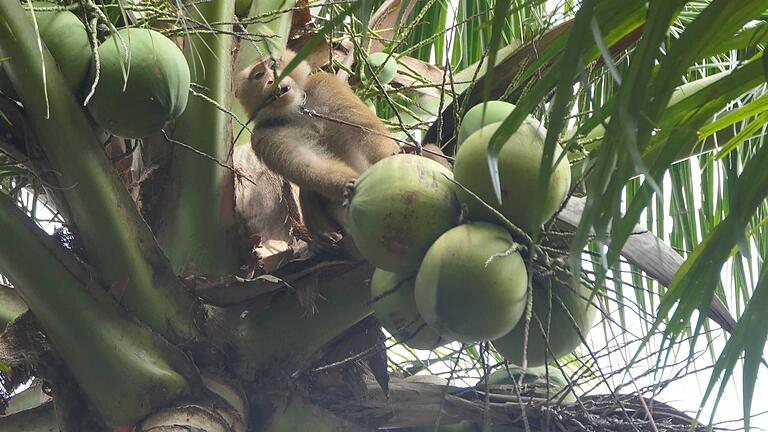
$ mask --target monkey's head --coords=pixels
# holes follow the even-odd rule
[[[305,81],[310,71],[309,66],[303,61],[291,71],[288,76],[282,77],[278,83],[277,79],[295,55],[292,51],[287,50],[277,58],[269,56],[258,60],[241,71],[235,78],[235,95],[249,114],[253,115],[258,111],[266,109],[280,111],[295,107],[303,101]]]

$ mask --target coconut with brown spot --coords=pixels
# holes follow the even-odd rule
[[[428,327],[419,314],[414,297],[414,291],[415,273],[398,273],[388,272],[381,269],[376,269],[371,280],[371,299],[373,306],[374,314],[384,328],[399,342],[416,349],[432,349],[451,341],[440,337],[435,331]]]
[[[432,243],[443,233],[458,223],[460,212],[459,204],[451,181],[452,173],[439,163],[417,155],[399,154],[379,161],[363,173],[357,181],[348,206],[348,225],[355,244],[366,259],[378,268],[394,272],[408,272],[417,270],[424,255]]]

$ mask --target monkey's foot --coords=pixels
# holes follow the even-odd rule
[[[342,207],[346,208],[349,204],[352,196],[354,192],[357,179],[353,179],[345,184],[344,189],[343,196]]]
[[[343,254],[343,249],[341,244],[342,236],[341,232],[329,232],[318,235],[310,242],[309,247],[310,251],[315,255],[319,257],[337,257]]]

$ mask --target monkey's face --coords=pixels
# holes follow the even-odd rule
[[[250,114],[267,107],[280,110],[295,106],[303,101],[305,80],[308,73],[308,67],[303,62],[297,67],[293,69],[289,75],[281,78],[278,83],[277,79],[282,73],[285,65],[289,63],[292,58],[292,53],[286,53],[279,59],[269,58],[261,59],[246,68],[238,74],[235,92],[236,96]]]

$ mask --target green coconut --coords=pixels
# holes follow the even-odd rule
[[[88,74],[92,59],[92,52],[87,31],[84,25],[73,12],[62,10],[54,12],[41,10],[35,12],[40,37],[57,63],[69,88],[75,92],[79,92]],[[33,2],[33,8],[44,8],[57,7],[56,3],[42,2]]]
[[[378,52],[370,55],[367,60],[372,70],[376,72],[376,76],[381,84],[389,84],[395,77],[397,70],[397,62],[394,56],[383,52]],[[366,68],[366,74],[368,71],[366,66]]]
[[[529,232],[536,230],[555,213],[563,201],[569,189],[571,172],[567,158],[562,158],[552,171],[546,196],[539,192],[539,178],[545,133],[544,129],[532,121],[525,121],[520,127],[504,144],[498,156],[498,162],[502,204],[499,205],[493,189],[487,161],[488,141],[501,123],[497,123],[485,126],[467,138],[459,149],[454,163],[454,174],[456,181],[475,193],[486,203],[491,205],[517,226]],[[468,206],[470,220],[498,222],[495,216],[473,197],[460,190],[459,195],[461,202]],[[559,146],[555,149],[554,160],[557,161],[562,152]],[[536,219],[533,210],[534,203],[539,206],[540,213]]]
[[[559,359],[575,350],[582,342],[579,334],[586,336],[594,324],[597,309],[586,301],[592,293],[588,286],[581,286],[578,293],[565,284],[548,281],[533,285],[533,316],[530,322],[528,338],[527,355],[528,366],[533,367],[541,366],[554,360]],[[517,326],[508,334],[491,342],[494,346],[508,361],[518,364],[523,364],[523,356],[525,319],[521,319]],[[541,332],[542,327],[547,333]],[[547,347],[547,340],[550,351]]]
[[[535,395],[544,398],[548,397],[557,399],[561,399],[566,402],[572,402],[577,399],[571,390],[564,394],[563,390],[567,387],[569,381],[566,376],[559,368],[553,367],[546,368],[545,366],[537,367],[529,367],[524,370],[520,367],[509,363],[508,369],[503,367],[491,373],[488,377],[488,383],[491,385],[510,385],[514,381],[523,385],[522,392],[527,395]],[[482,390],[485,384],[484,379],[476,386]]]
[[[371,296],[373,303],[374,314],[384,328],[400,342],[412,348],[419,349],[432,349],[447,342],[425,324],[421,318],[415,304],[414,291],[415,273],[393,273],[376,268],[371,281]]]
[[[57,64],[67,85],[74,93],[79,94],[82,89],[88,73],[92,58],[92,54],[88,34],[84,25],[75,14],[67,10],[62,10],[60,5],[48,2],[32,2],[41,39]],[[17,97],[4,70],[0,67],[0,89],[6,94],[12,97]],[[54,12],[52,8],[60,8]],[[23,6],[28,7],[25,2]]]
[[[95,92],[88,105],[90,112],[99,125],[114,135],[130,138],[140,138],[159,131],[167,122],[179,116],[186,107],[190,84],[190,72],[182,52],[171,40],[154,30],[135,28],[125,28],[118,31],[119,37],[112,35],[98,47],[101,65],[99,80]],[[127,83],[124,77],[124,70],[128,72]]]
[[[444,337],[469,343],[497,338],[508,333],[518,322],[525,308],[527,274],[523,260],[518,252],[509,251],[513,244],[510,234],[498,226],[485,223],[471,223],[452,228],[437,239],[427,252],[417,275],[415,289],[415,298],[418,309],[426,323]]]
[[[502,101],[489,101],[484,103],[476,105],[468,110],[463,117],[458,132],[458,144],[460,145],[472,134],[484,126],[491,124],[500,122],[506,119],[509,114],[514,110],[515,106],[510,103]]]
[[[520,367],[513,364],[509,364],[508,369],[503,367],[491,373],[488,377],[488,381],[490,385],[502,385],[511,384],[513,380],[519,382],[522,377],[522,384],[531,385],[548,385],[551,387],[559,389],[568,386],[568,381],[563,373],[559,368],[553,367],[546,368],[545,366],[535,367],[529,367],[524,370]],[[484,381],[478,384],[482,389]]]
[[[365,258],[375,266],[384,270],[395,272],[407,272],[417,270],[424,255],[432,243],[443,233],[458,223],[460,210],[453,184],[447,179],[452,177],[450,170],[427,158],[408,154],[399,154],[379,161],[363,173],[357,181],[348,208],[348,227],[356,246]]]
[[[371,111],[375,114],[377,113],[376,105],[373,100],[369,99],[368,99],[364,101],[365,103]]]

